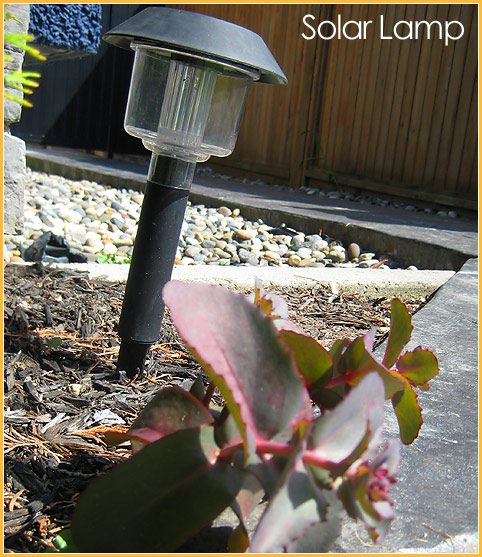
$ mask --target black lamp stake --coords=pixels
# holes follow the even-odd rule
[[[196,164],[153,154],[151,159],[146,188],[139,221],[137,234],[129,272],[118,330],[122,341],[117,364],[118,371],[124,371],[130,379],[143,370],[145,358],[150,347],[158,338],[163,316],[162,288],[170,280],[190,189]]]

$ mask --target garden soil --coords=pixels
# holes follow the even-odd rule
[[[158,342],[153,346],[147,360],[145,373],[130,382],[119,380],[115,366],[120,341],[116,331],[122,305],[124,284],[90,279],[85,272],[54,269],[37,264],[32,266],[7,265],[4,271],[4,471],[4,537],[6,552],[41,552],[50,547],[55,536],[69,526],[76,500],[90,482],[130,455],[128,447],[107,447],[103,440],[103,432],[110,428],[125,431],[148,401],[162,386],[177,385],[188,388],[201,373],[200,367],[184,346],[166,313]],[[354,339],[374,326],[378,326],[377,345],[386,338],[389,328],[390,298],[371,299],[337,293],[320,284],[312,288],[284,290],[280,293],[288,302],[291,319],[328,349],[339,338]],[[198,552],[224,551],[223,547],[207,541],[205,536],[199,544],[194,540],[180,550]],[[427,302],[424,298],[406,303],[412,314]]]

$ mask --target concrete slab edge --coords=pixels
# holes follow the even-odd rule
[[[370,298],[387,297],[398,297],[403,300],[429,296],[437,290],[454,275],[455,271],[420,271],[368,269],[320,268],[258,267],[190,266],[186,267],[175,265],[171,278],[188,282],[201,281],[243,291],[252,291],[255,278],[261,279],[265,287],[275,289],[292,289],[322,285],[330,288],[333,293],[342,292],[363,295]],[[73,263],[71,264],[55,264],[55,267],[88,272],[90,278],[102,278],[109,281],[126,281],[129,269],[129,264],[119,264]]]

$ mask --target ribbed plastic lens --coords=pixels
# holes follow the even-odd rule
[[[125,120],[125,128],[128,133],[142,139],[145,147],[155,153],[194,162],[206,161],[211,155],[228,156],[234,148],[249,88],[253,80],[259,78],[259,73],[241,70],[215,62],[170,52],[160,48],[134,43],[132,47],[136,52]]]

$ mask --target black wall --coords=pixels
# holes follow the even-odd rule
[[[71,60],[47,62],[28,67],[28,71],[38,71],[42,76],[39,81],[40,85],[29,98],[34,104],[33,108],[23,108],[21,121],[12,127],[12,132],[29,143],[46,145],[107,151],[110,155],[114,153],[146,153],[141,141],[128,135],[123,128],[123,123],[134,53],[111,46],[102,41],[97,54]],[[115,4],[102,6],[102,34],[148,6],[144,4]]]

